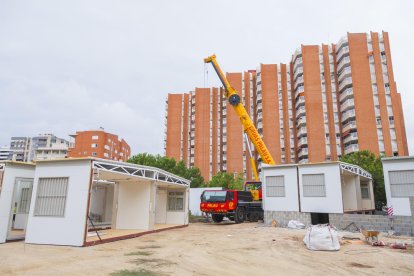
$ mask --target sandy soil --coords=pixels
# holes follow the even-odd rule
[[[26,245],[22,242],[0,244],[0,275],[103,275],[122,270],[153,272],[145,275],[262,275],[314,275],[324,273],[328,275],[348,275],[352,273],[370,275],[414,275],[414,250],[402,250],[373,247],[362,242],[347,243],[342,245],[340,252],[316,252],[307,250],[302,241],[305,231],[266,227],[259,223],[227,224],[210,224],[196,223],[184,228],[151,234],[137,238],[84,248],[58,246]]]

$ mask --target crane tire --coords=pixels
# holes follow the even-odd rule
[[[236,210],[235,214],[234,219],[236,223],[243,223],[245,221],[246,217],[246,213],[244,208],[240,207],[239,206]]]

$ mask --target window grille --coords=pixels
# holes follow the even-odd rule
[[[389,176],[391,192],[391,196],[394,197],[405,197],[414,196],[414,170],[407,170],[403,171],[391,171],[389,172]]]
[[[22,188],[21,191],[20,199],[19,208],[18,212],[22,214],[28,214],[30,206],[30,201],[31,189],[29,188]]]
[[[306,197],[326,197],[326,190],[325,183],[324,174],[303,174],[302,176],[303,192],[303,196]]]
[[[184,192],[179,192],[175,191],[173,192],[169,192],[168,195],[168,210],[171,211],[184,211]]]
[[[36,200],[34,214],[36,216],[46,216],[63,217],[65,212],[65,206],[67,194],[68,182],[68,177],[61,177],[59,178],[39,178],[38,183],[37,195]]]
[[[284,176],[267,176],[266,179],[266,196],[269,197],[285,197],[285,187]]]

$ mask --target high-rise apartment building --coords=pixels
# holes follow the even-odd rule
[[[130,147],[124,139],[119,140],[117,135],[105,132],[103,129],[98,130],[82,131],[77,131],[76,134],[70,136],[76,139],[73,147],[69,148],[68,157],[94,157],[114,160],[119,161],[127,161],[130,156]]]
[[[5,160],[9,160],[10,158],[11,153],[10,148],[9,146],[1,146],[0,149],[0,161]]]
[[[241,73],[228,73],[227,77],[230,83],[237,91],[263,139],[277,164],[290,163],[322,162],[329,160],[336,160],[343,155],[362,150],[369,150],[378,155],[392,156],[397,155],[403,156],[408,155],[408,150],[400,95],[397,90],[394,78],[388,33],[370,33],[349,33],[335,44],[327,45],[303,45],[295,51],[288,64],[260,64],[257,69]],[[186,160],[186,165],[199,167],[206,179],[210,179],[217,171],[225,171],[235,173],[244,172],[249,180],[252,176],[249,158],[243,138],[243,130],[238,117],[226,100],[221,89],[198,88],[193,92],[186,94],[170,94],[168,98],[166,134],[166,156],[173,156],[179,160]],[[260,158],[255,152],[256,159],[260,165]]]

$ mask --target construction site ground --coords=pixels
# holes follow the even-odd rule
[[[348,275],[352,273],[370,275],[414,275],[414,249],[403,250],[386,247],[374,247],[360,240],[342,241],[341,250],[336,252],[309,251],[302,242],[305,231],[265,226],[261,223],[245,223],[241,224],[225,223],[220,224],[208,223],[192,223],[188,227],[151,234],[136,238],[83,248],[63,246],[33,245],[16,242],[0,244],[0,275],[167,275],[324,275]],[[413,237],[386,237],[382,234],[379,239],[389,242],[405,240],[412,243]],[[364,238],[360,233],[339,233],[350,236]]]

